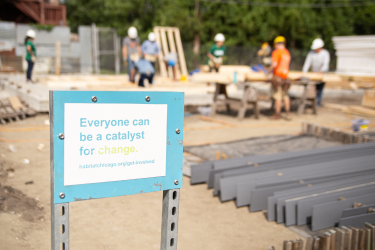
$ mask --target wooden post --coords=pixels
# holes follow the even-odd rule
[[[57,76],[61,75],[60,74],[61,64],[61,45],[60,41],[57,41],[55,45],[56,50],[55,59],[55,71]]]

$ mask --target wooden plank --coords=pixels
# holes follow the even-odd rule
[[[60,41],[57,41],[55,45],[56,52],[55,57],[55,71],[57,76],[60,76],[61,60],[61,45]]]
[[[331,230],[329,231],[331,235],[331,239],[330,250],[336,250],[336,232],[335,230]]]
[[[358,250],[365,250],[365,243],[366,235],[365,237],[366,233],[366,230],[364,229],[360,229],[359,232],[359,239]]]
[[[11,105],[13,109],[17,110],[18,109],[22,109],[23,107],[22,103],[21,102],[17,96],[12,96],[8,98]]]
[[[170,52],[175,53],[176,53],[176,47],[173,34],[173,30],[169,29],[167,31],[168,36],[168,40],[170,51]],[[176,78],[179,79],[181,78],[181,73],[180,69],[181,65],[179,62],[178,65],[179,67],[176,68],[177,74]]]
[[[366,91],[363,97],[362,101],[362,105],[365,106],[375,108],[375,89],[369,89],[371,90],[366,90]]]
[[[347,227],[343,226],[342,228],[345,234],[344,246],[344,250],[351,250],[352,242],[352,230]]]
[[[175,28],[175,36],[176,40],[177,50],[178,53],[181,70],[181,74],[186,76],[188,75],[185,58],[182,44],[181,39],[180,32],[178,28]]]
[[[306,245],[305,250],[313,250],[313,238],[311,237],[307,237],[306,240]]]
[[[169,54],[170,51],[169,50],[168,44],[165,32],[166,32],[165,28],[160,28],[160,33],[162,45],[162,49],[164,54],[165,55]],[[169,78],[173,78],[173,73],[170,67],[167,67],[166,70],[167,74]],[[164,59],[163,57],[163,62],[161,63],[166,64],[164,63]]]
[[[365,228],[367,228],[371,230],[370,233],[370,247],[371,245],[370,249],[373,250],[375,249],[375,226],[370,223],[365,223]]]
[[[167,77],[167,71],[163,58],[164,58],[164,54],[162,49],[160,35],[160,29],[158,27],[154,27],[154,32],[156,37],[156,41],[160,49],[160,51],[158,55],[158,59],[160,71],[161,76],[163,77]]]
[[[319,250],[320,244],[320,238],[316,237],[314,237],[313,250]]]
[[[351,250],[358,250],[359,240],[359,229],[354,227],[349,227],[352,231],[352,241]]]
[[[338,228],[334,231],[336,231],[336,250],[344,250],[345,233],[344,231]]]

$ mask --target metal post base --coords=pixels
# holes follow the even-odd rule
[[[69,250],[69,203],[64,203],[60,204],[53,204],[51,207],[51,228],[52,232],[51,233],[52,237],[51,242],[51,249],[54,250]]]
[[[177,250],[178,221],[179,207],[180,189],[172,189],[170,190],[163,191],[163,200],[162,217],[161,240],[161,245],[160,250]]]

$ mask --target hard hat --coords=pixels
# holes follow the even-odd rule
[[[26,34],[27,37],[35,38],[36,36],[36,32],[33,30],[28,30]]]
[[[168,63],[169,66],[174,67],[176,63],[174,60],[169,60]]]
[[[322,39],[318,38],[314,40],[312,44],[311,49],[314,50],[321,48],[325,47],[324,46],[324,41]]]
[[[133,39],[137,38],[138,34],[137,29],[133,26],[129,28],[128,31],[128,36]]]
[[[217,42],[224,42],[225,40],[225,38],[223,34],[221,33],[219,33],[215,35],[214,41]]]
[[[281,36],[279,36],[275,38],[274,43],[274,44],[281,43],[285,43],[286,41],[285,37]]]
[[[261,49],[267,49],[269,46],[268,42],[264,42],[261,47]]]
[[[150,34],[149,32],[148,39],[149,40],[152,42],[154,42],[156,39],[155,33],[151,32]]]

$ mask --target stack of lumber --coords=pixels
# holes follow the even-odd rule
[[[301,250],[305,249],[306,250],[334,250],[338,249],[339,250],[343,249],[346,250],[370,250],[374,249],[375,245],[375,225],[369,222],[365,222],[358,226],[341,226],[337,228],[330,230],[326,232],[322,235],[318,237],[307,237],[306,240],[305,248],[303,248],[303,241],[299,239],[291,241],[289,240],[285,240],[283,246],[283,250],[295,250],[293,249]],[[275,250],[274,246],[269,248]]]
[[[251,156],[239,158],[205,162],[191,167],[191,184],[207,183],[208,187],[214,189],[213,194],[219,196],[222,202],[231,200],[235,200],[237,207],[248,206],[251,212],[256,211],[267,210],[268,220],[286,224],[286,226],[295,225],[302,225],[311,223],[313,231],[334,226],[339,223],[341,214],[344,209],[352,207],[355,202],[366,204],[375,204],[375,163],[375,143],[371,142],[300,151],[257,156]]]
[[[302,127],[303,134],[310,135],[332,141],[336,141],[340,142],[344,144],[348,144],[357,143],[368,142],[372,140],[368,135],[364,134],[352,133],[353,132],[342,131],[339,129],[318,125],[320,124],[308,123],[304,123],[303,122]]]
[[[267,82],[271,79],[262,72],[256,72],[252,71],[250,67],[246,66],[228,66],[221,66],[218,73],[214,72],[208,72],[205,66],[201,68],[202,73],[197,73],[192,75],[191,80],[196,81],[207,82],[207,81],[223,83],[232,83],[235,71],[237,75],[237,82],[249,81]],[[299,80],[301,77],[305,77],[312,81],[323,81],[329,83],[340,84],[346,81],[338,75],[331,73],[327,74],[323,74],[310,72],[306,73],[296,71],[294,72],[289,72],[288,78],[293,81]]]
[[[357,105],[345,105],[330,103],[325,103],[322,105],[326,108],[338,110],[342,112],[354,115],[369,117],[375,117],[375,106],[374,108],[368,107],[373,104],[372,103],[368,101],[363,101],[362,103],[366,104],[361,106]]]

